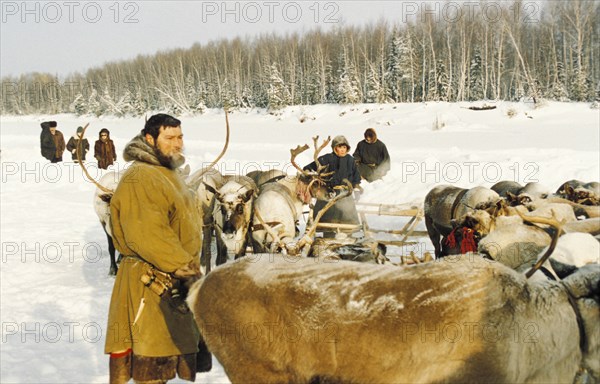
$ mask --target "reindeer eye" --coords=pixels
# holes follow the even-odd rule
[[[221,211],[224,216],[227,212],[227,210],[225,206],[221,206]]]
[[[236,213],[241,214],[243,213],[244,209],[243,205],[241,204],[240,204],[236,206]]]

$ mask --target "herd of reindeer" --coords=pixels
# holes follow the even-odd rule
[[[231,382],[297,383],[340,382],[583,382],[600,383],[600,190],[599,182],[566,181],[553,193],[538,183],[521,184],[503,180],[490,188],[478,187],[467,189],[446,185],[437,186],[427,193],[423,207],[426,229],[433,246],[436,260],[403,267],[388,266],[375,240],[357,241],[368,263],[347,261],[340,250],[337,262],[315,262],[322,256],[313,252],[318,224],[323,212],[351,193],[353,187],[331,199],[313,220],[311,211],[304,234],[299,233],[298,222],[311,199],[328,197],[325,185],[331,173],[318,163],[319,152],[330,143],[313,138],[317,171],[302,170],[295,158],[309,148],[308,144],[291,150],[291,164],[299,171],[295,177],[276,170],[239,175],[222,175],[213,167],[228,149],[229,122],[224,150],[211,165],[193,173],[182,171],[203,221],[203,244],[201,263],[205,276],[191,288],[188,299],[205,343],[223,367]],[[96,183],[95,210],[107,236],[111,258],[110,274],[117,272],[110,222],[110,199],[120,179],[120,173],[107,173]],[[449,324],[460,329],[464,324],[492,325],[497,332],[492,339],[473,325],[460,337],[427,337],[427,332],[448,330]],[[216,265],[224,265],[211,271],[211,239],[216,240]],[[243,258],[249,245],[255,254],[270,253],[269,258]],[[533,323],[535,343],[522,336]],[[252,326],[252,342],[244,335],[245,325]],[[269,324],[268,331],[260,332],[260,325]],[[227,330],[217,324],[233,325]],[[288,334],[292,325],[295,337]]]

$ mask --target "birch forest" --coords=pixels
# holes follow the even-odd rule
[[[546,1],[532,10],[529,6],[539,3],[502,2],[502,12],[493,12],[493,18],[476,10],[471,16],[458,19],[430,17],[397,24],[382,22],[362,27],[345,26],[325,31],[316,29],[303,34],[265,34],[257,37],[215,41],[205,44],[138,57],[133,60],[114,62],[64,77],[46,73],[34,73],[1,79],[2,87],[1,114],[47,114],[66,113],[126,116],[138,116],[150,111],[163,111],[175,114],[202,113],[205,108],[226,108],[233,109],[257,107],[275,111],[290,105],[418,102],[431,101],[524,100],[597,101],[600,97],[600,2],[593,0]]]

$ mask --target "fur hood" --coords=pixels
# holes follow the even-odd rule
[[[161,165],[154,151],[154,148],[149,145],[141,133],[136,136],[126,145],[123,153],[123,157],[125,161],[139,161],[150,164],[155,165]]]
[[[346,145],[349,151],[351,147],[347,139],[343,135],[339,135],[335,137],[334,138],[332,142],[331,147],[333,149],[338,146],[341,145]]]
[[[364,132],[364,136],[366,140],[367,136],[372,136],[374,140],[373,139],[373,143],[377,141],[377,135],[374,129],[373,128],[369,128]]]

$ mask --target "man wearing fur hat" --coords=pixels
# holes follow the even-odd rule
[[[358,143],[353,155],[356,161],[360,174],[366,181],[371,182],[382,178],[390,169],[390,158],[385,144],[377,138],[377,134],[373,128],[368,128],[364,133],[364,139]]]
[[[362,189],[360,186],[360,175],[355,163],[354,157],[349,154],[350,146],[348,141],[344,136],[340,135],[335,137],[332,142],[332,147],[333,151],[318,158],[319,163],[323,166],[327,166],[326,172],[333,172],[327,183],[328,189],[334,193],[338,193],[342,191],[341,187],[345,185],[343,180],[348,179],[355,189],[355,196],[357,199]],[[320,222],[338,223],[355,224],[359,223],[355,202],[352,196],[340,200],[325,213]],[[317,200],[313,212],[313,218],[325,206],[327,202],[323,200]],[[305,170],[317,171],[317,164],[313,162],[304,167]]]
[[[142,132],[128,143],[124,151],[124,160],[134,162],[125,172],[113,195],[110,206],[112,231],[115,247],[123,256],[116,278],[109,310],[105,349],[105,353],[109,354],[110,383],[126,383],[132,378],[137,383],[164,383],[178,375],[183,380],[195,381],[196,372],[211,370],[211,355],[200,340],[199,331],[189,308],[184,300],[189,285],[200,277],[199,258],[202,242],[201,236],[202,222],[196,210],[194,197],[177,171],[185,161],[183,154],[183,137],[180,120],[165,114],[157,114],[148,119]]]
[[[83,133],[83,127],[77,127],[76,133],[69,140],[66,147],[68,151],[72,153],[72,159],[74,162],[78,162],[78,158],[77,151],[80,144],[81,137]],[[86,155],[90,147],[87,138],[84,138],[81,142],[80,156],[82,161],[86,161]]]
[[[42,131],[40,138],[41,142],[41,155],[53,163],[61,162],[63,153],[65,149],[65,143],[63,134],[57,129],[57,121],[49,121],[41,123]]]

